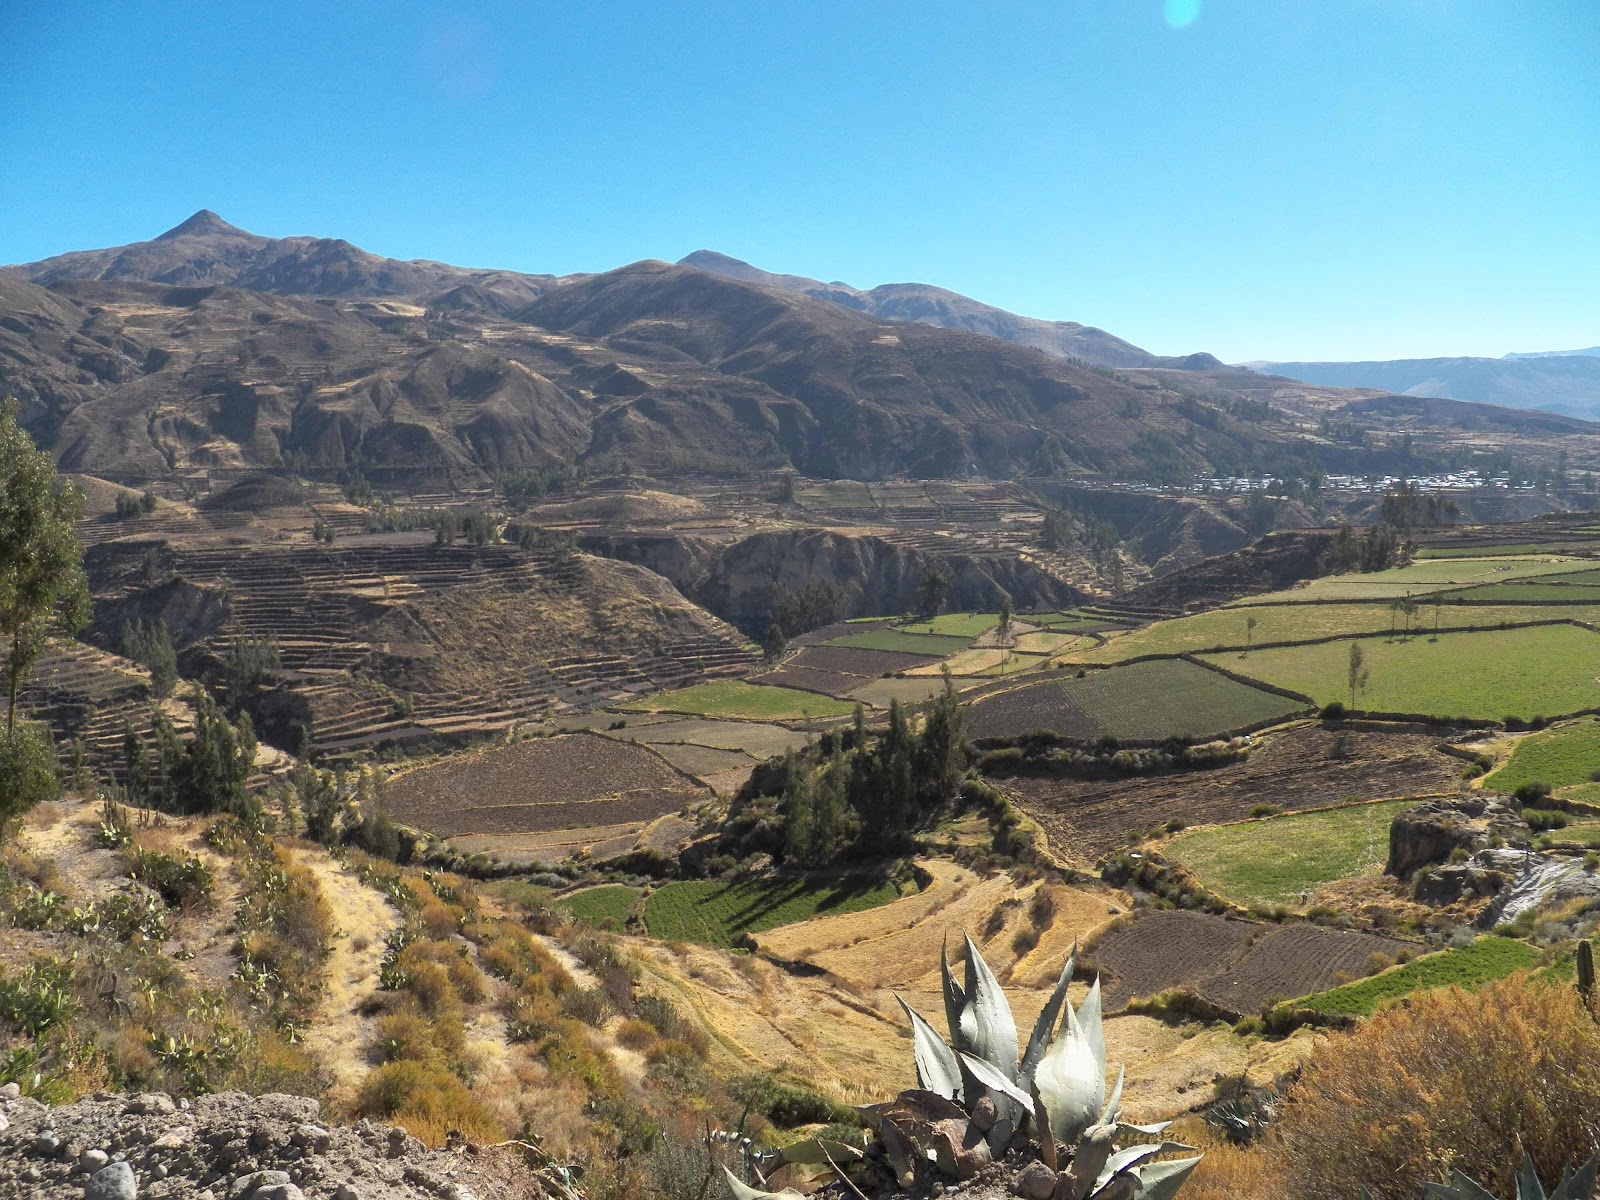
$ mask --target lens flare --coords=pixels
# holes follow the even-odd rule
[[[1198,17],[1201,7],[1201,0],[1163,0],[1163,17],[1168,26],[1178,30],[1193,24]]]

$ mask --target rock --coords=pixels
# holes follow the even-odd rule
[[[8,1118],[2,1113],[0,1113],[0,1133],[4,1133],[9,1129],[10,1123]]]
[[[20,1085],[15,1082],[10,1082],[0,1087],[0,1100],[8,1101],[16,1099],[20,1097],[21,1093]]]
[[[304,1194],[299,1186],[291,1182],[286,1182],[259,1188],[251,1194],[251,1200],[305,1200]]]
[[[59,1150],[61,1144],[53,1129],[43,1129],[36,1137],[34,1143],[34,1153],[43,1157],[53,1157]]]
[[[295,1145],[311,1153],[326,1153],[331,1145],[331,1136],[326,1129],[310,1124],[302,1124],[296,1130],[291,1139]]]
[[[271,1130],[263,1127],[252,1131],[249,1137],[248,1144],[251,1150],[259,1152],[267,1149],[273,1144],[274,1138]]]
[[[78,1162],[81,1167],[92,1174],[109,1165],[111,1157],[105,1151],[97,1148],[92,1148],[84,1151],[79,1157]]]
[[[1501,873],[1508,882],[1477,917],[1476,924],[1485,929],[1511,923],[1525,912],[1554,909],[1575,901],[1591,903],[1600,898],[1600,877],[1585,870],[1579,860],[1548,854],[1529,853],[1516,850],[1485,850],[1475,857],[1474,862]]]
[[[992,1128],[996,1120],[996,1107],[991,1097],[985,1095],[972,1107],[970,1119],[972,1125],[979,1130],[986,1133]]]
[[[360,1192],[350,1183],[345,1183],[340,1185],[335,1194],[334,1200],[361,1200]]]
[[[275,1170],[266,1170],[247,1174],[235,1181],[229,1191],[229,1200],[247,1200],[260,1189],[290,1183],[290,1177],[286,1172]]]
[[[132,1168],[124,1161],[104,1166],[91,1177],[85,1187],[84,1200],[136,1200],[138,1189]]]
[[[933,1125],[932,1141],[939,1173],[946,1177],[961,1180],[971,1179],[993,1160],[984,1132],[973,1128],[969,1121],[942,1120]]]
[[[162,1093],[142,1093],[133,1097],[125,1111],[135,1115],[172,1115],[178,1107],[170,1096]]]
[[[1027,1165],[1016,1177],[1013,1184],[1013,1192],[1027,1200],[1051,1200],[1057,1185],[1057,1173],[1040,1162],[1034,1162]]]
[[[1474,795],[1431,800],[1398,814],[1391,823],[1389,856],[1384,873],[1400,879],[1409,879],[1419,867],[1446,862],[1457,849],[1469,854],[1495,843],[1526,846],[1532,833],[1520,815],[1520,808],[1512,798],[1489,795]]]

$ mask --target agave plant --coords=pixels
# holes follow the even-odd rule
[[[1557,1189],[1547,1195],[1536,1173],[1531,1158],[1525,1155],[1522,1169],[1516,1180],[1515,1200],[1595,1200],[1597,1180],[1600,1175],[1600,1152],[1575,1172],[1567,1171]],[[1493,1194],[1460,1171],[1456,1171],[1451,1185],[1429,1183],[1424,1185],[1424,1200],[1499,1200]]]

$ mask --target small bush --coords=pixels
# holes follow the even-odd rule
[[[177,908],[187,908],[209,898],[213,892],[214,881],[212,873],[202,860],[194,856],[181,860],[169,854],[136,849],[131,852],[130,874],[133,879],[155,890],[168,905]]]
[[[1538,781],[1531,781],[1516,788],[1514,795],[1519,802],[1526,807],[1537,807],[1548,801],[1552,793],[1551,785]]]
[[[1252,818],[1266,818],[1281,815],[1284,811],[1281,806],[1268,803],[1264,803],[1253,806],[1248,814]]]
[[[560,999],[560,1009],[563,1015],[597,1028],[603,1026],[613,1013],[614,1009],[603,989],[575,989],[565,992]]]
[[[1539,833],[1565,828],[1569,823],[1569,816],[1561,811],[1528,807],[1524,809],[1522,815],[1532,831]]]

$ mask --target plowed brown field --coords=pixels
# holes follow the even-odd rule
[[[1246,819],[1257,804],[1273,804],[1287,811],[1329,806],[1347,801],[1433,794],[1454,789],[1459,779],[1460,763],[1437,750],[1437,739],[1421,735],[1331,731],[1320,727],[1302,727],[1271,736],[1244,762],[1210,770],[1181,772],[1144,779],[1082,780],[1059,778],[1027,778],[1004,781],[1003,789],[1046,830],[1053,853],[1062,858],[1088,864],[1127,842],[1129,835],[1148,831],[1176,817],[1194,825]]]

